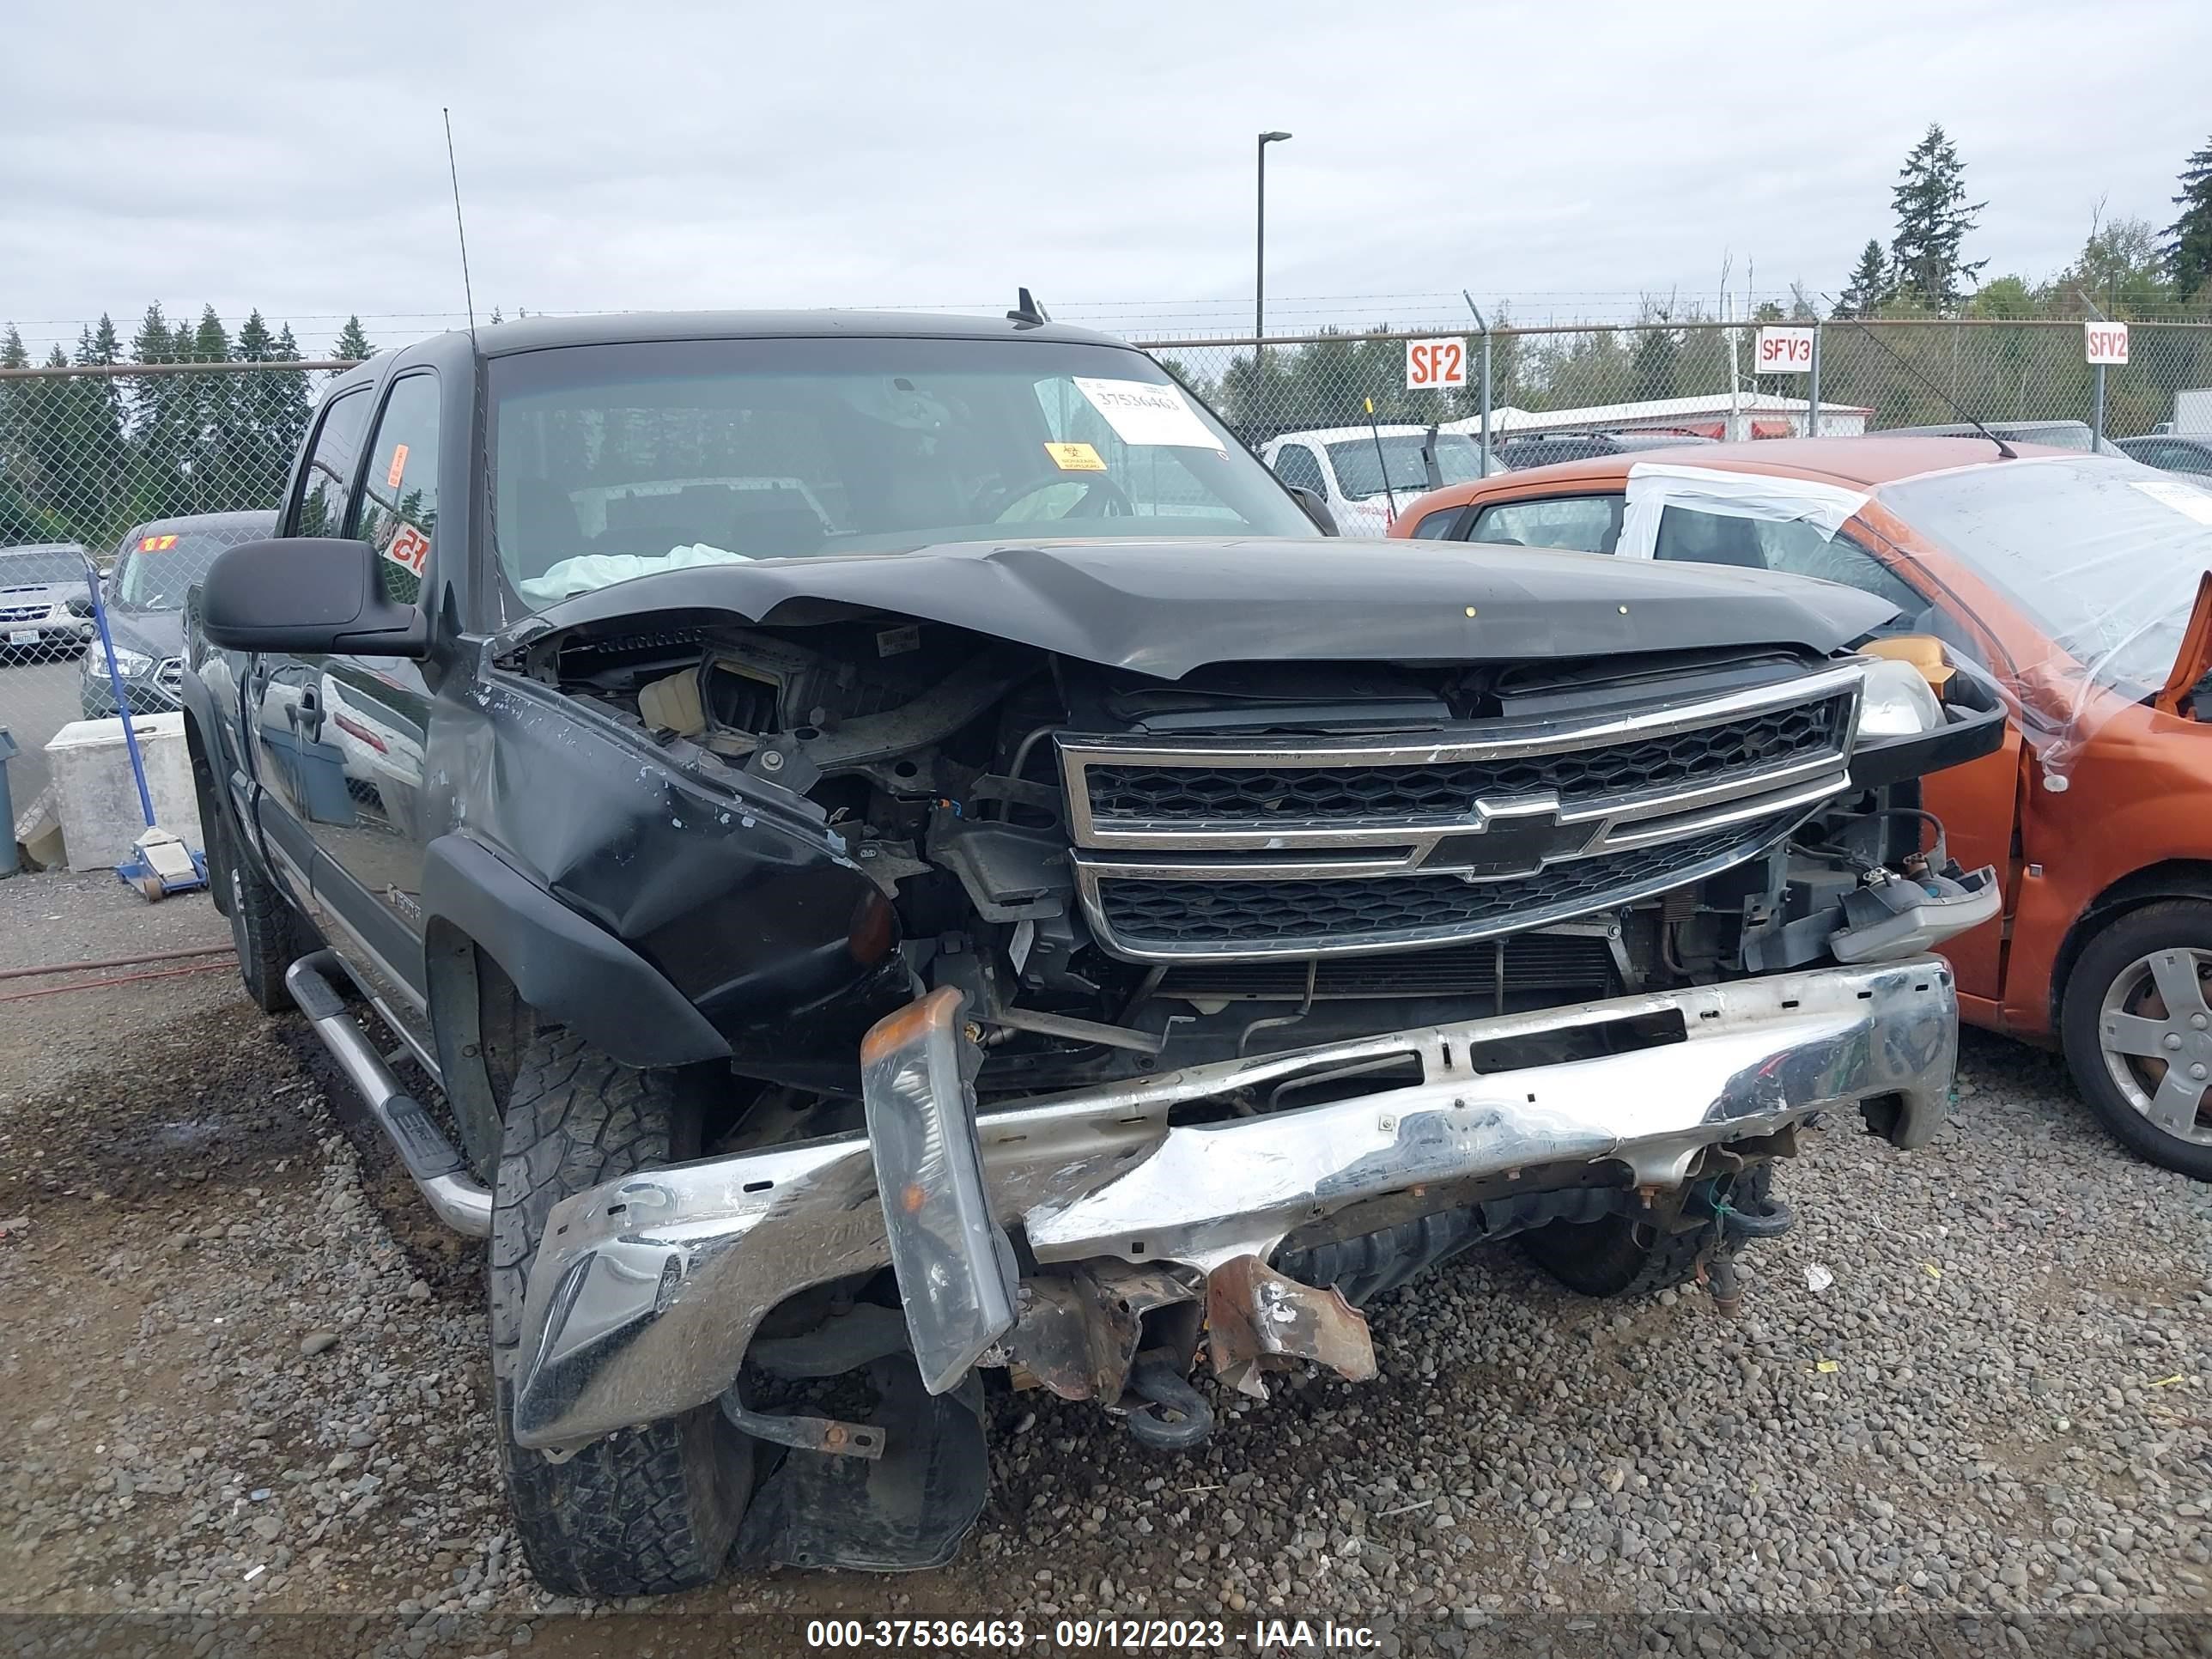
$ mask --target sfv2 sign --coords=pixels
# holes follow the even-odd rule
[[[1813,361],[1814,331],[1809,327],[1771,326],[1761,326],[1756,340],[1755,374],[1810,374]]]
[[[2124,366],[2129,362],[2128,330],[2124,323],[2091,320],[2085,323],[2086,362],[2091,365]]]
[[[1407,341],[1406,346],[1406,386],[1411,390],[1463,387],[1467,383],[1468,361],[1464,338],[1440,338]]]

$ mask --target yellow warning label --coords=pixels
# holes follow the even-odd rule
[[[1105,465],[1091,444],[1081,442],[1047,442],[1044,447],[1058,468],[1064,471],[1097,471],[1107,470]]]

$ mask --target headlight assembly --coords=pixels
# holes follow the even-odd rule
[[[1910,662],[1878,659],[1869,665],[1864,684],[1858,730],[1863,738],[1914,737],[1940,729],[1945,722],[1942,706],[1922,672]]]

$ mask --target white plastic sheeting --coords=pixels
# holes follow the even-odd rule
[[[2025,458],[1946,471],[1883,485],[1875,499],[2004,594],[2054,645],[2042,659],[2010,664],[2010,672],[1984,676],[2006,701],[2039,763],[2047,789],[2063,790],[2076,757],[2103,717],[2159,690],[2172,672],[2203,574],[2212,568],[2212,489],[2130,460],[2087,454]]]
[[[1869,493],[1820,481],[1656,462],[1638,462],[1629,469],[1623,525],[1617,551],[1621,557],[1653,558],[1662,516],[1668,507],[1777,523],[1809,523],[1831,537],[1867,502]]]

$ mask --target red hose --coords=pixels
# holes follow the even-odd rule
[[[76,991],[224,969],[231,964],[224,962],[210,962],[142,973],[82,980],[69,983],[0,994],[0,1003],[9,1002]]]
[[[227,944],[103,959],[88,960],[25,968],[0,969],[0,981],[131,966],[149,962],[162,962],[228,953],[234,947]]]

